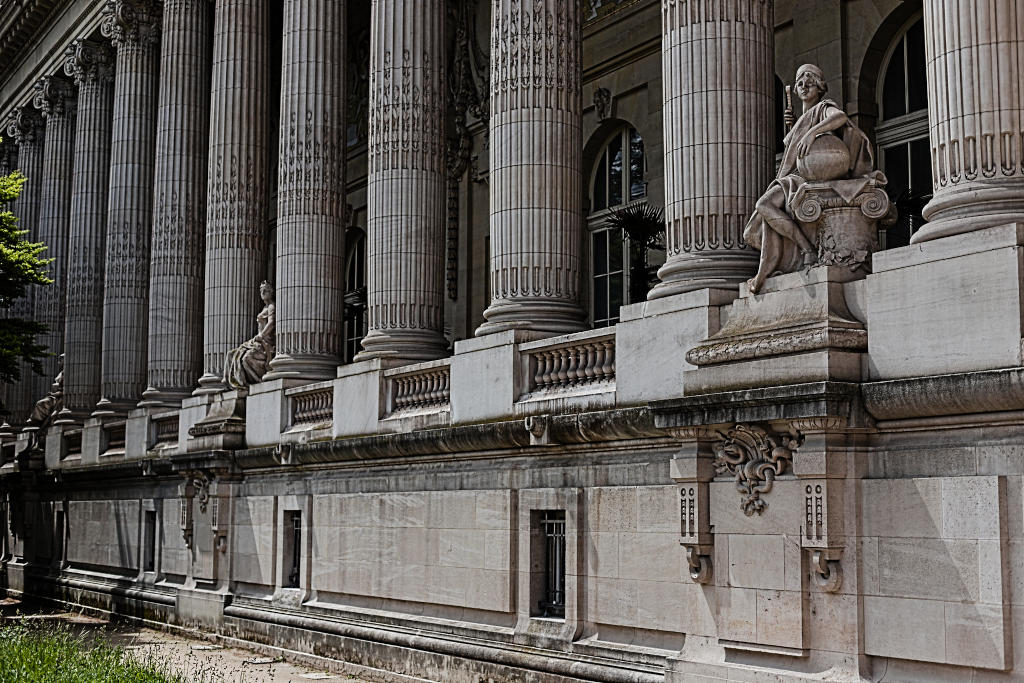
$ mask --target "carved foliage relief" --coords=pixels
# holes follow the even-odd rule
[[[793,454],[803,442],[803,436],[793,428],[787,434],[778,434],[756,425],[737,424],[724,433],[720,433],[720,439],[714,446],[714,466],[717,474],[733,476],[737,490],[741,495],[740,507],[747,516],[762,513],[768,504],[761,496],[771,491],[775,479],[786,472],[792,462]]]

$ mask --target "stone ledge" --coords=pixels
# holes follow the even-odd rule
[[[864,414],[860,398],[860,384],[851,382],[825,381],[764,388],[712,393],[651,403],[655,426],[660,429],[746,422],[757,422],[831,416],[846,418],[850,427],[868,427],[870,419]]]
[[[862,390],[865,409],[876,419],[886,420],[1020,410],[1024,409],[1024,367],[972,372],[863,383]]]

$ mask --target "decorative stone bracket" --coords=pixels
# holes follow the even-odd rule
[[[685,549],[691,579],[700,584],[709,584],[713,574],[713,534],[710,522],[710,499],[709,482],[714,478],[714,468],[709,447],[709,438],[713,432],[703,427],[670,428],[670,433],[681,440],[681,448],[671,462],[671,476],[679,484],[680,524],[680,543]]]

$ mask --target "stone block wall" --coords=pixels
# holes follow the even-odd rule
[[[135,573],[139,568],[140,528],[140,500],[73,500],[68,502],[68,527],[67,560],[72,566],[79,565],[107,568],[114,572],[125,573]]]

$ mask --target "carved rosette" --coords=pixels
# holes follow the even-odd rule
[[[156,44],[160,36],[161,4],[158,0],[108,0],[103,8],[100,27],[102,35],[110,39],[116,49],[138,49]]]
[[[107,43],[79,39],[74,41],[65,52],[64,72],[80,87],[112,80],[114,73],[114,56],[112,48]]]
[[[757,425],[737,424],[724,433],[720,434],[721,439],[714,445],[714,464],[716,473],[720,475],[728,474],[734,478],[736,488],[742,496],[740,507],[747,516],[762,513],[768,504],[761,497],[771,491],[775,479],[786,472],[792,462],[793,454],[803,442],[803,436],[794,427],[786,434],[775,433]]]

